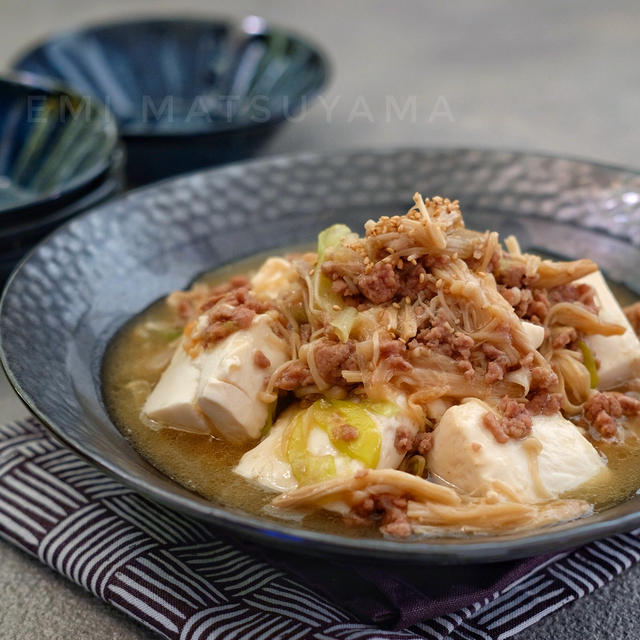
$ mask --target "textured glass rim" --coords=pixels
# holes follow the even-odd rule
[[[324,557],[328,555],[374,560],[428,564],[492,563],[545,553],[558,552],[613,534],[631,530],[640,526],[640,509],[605,521],[574,520],[559,530],[538,529],[531,534],[515,533],[516,539],[484,540],[479,534],[472,543],[466,537],[464,544],[456,544],[454,537],[448,542],[438,542],[438,537],[406,542],[387,539],[351,538],[308,530],[294,529],[278,522],[244,514],[240,515],[214,505],[206,505],[192,501],[127,472],[104,456],[91,455],[83,451],[81,444],[66,436],[64,430],[37,408],[37,404],[22,388],[10,369],[0,332],[0,361],[12,386],[25,405],[48,429],[57,440],[125,485],[173,509],[207,521],[212,525],[276,547]],[[307,152],[269,157],[236,163],[219,168],[192,172],[133,190],[125,195],[151,193],[158,185],[188,179],[196,175],[223,172],[231,168],[235,170],[280,163],[342,156],[346,157],[364,153],[383,156],[395,153],[493,153],[564,160],[640,177],[639,170],[557,154],[515,151],[501,148],[453,147],[426,147],[359,148],[325,153]],[[0,299],[0,316],[13,281],[21,275],[32,254],[53,237],[64,232],[70,220],[37,245],[25,256],[9,279]],[[102,215],[101,206],[80,216]]]

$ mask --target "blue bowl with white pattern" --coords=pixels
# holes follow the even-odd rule
[[[279,29],[268,27],[263,19],[251,15],[238,23],[208,18],[142,19],[103,24],[56,35],[23,54],[14,63],[13,68],[59,79],[82,94],[97,96],[116,116],[128,153],[128,179],[134,183],[143,183],[169,175],[249,157],[261,147],[289,117],[306,106],[325,84],[328,76],[328,66],[322,53],[306,40]]]

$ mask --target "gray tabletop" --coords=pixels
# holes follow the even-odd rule
[[[361,146],[416,145],[484,146],[545,151],[640,167],[638,114],[640,107],[640,4],[632,0],[575,3],[546,0],[536,2],[429,2],[417,0],[367,1],[273,0],[268,4],[247,0],[187,1],[159,0],[0,0],[0,67],[27,43],[50,32],[85,22],[131,14],[176,13],[176,8],[229,16],[260,15],[312,37],[328,51],[333,67],[333,79],[327,93],[274,140],[265,153]],[[156,636],[6,544],[0,543],[0,628],[3,639],[47,639],[150,638]],[[640,568],[636,567],[595,593],[559,611],[516,637],[520,640],[539,638],[640,638],[637,615],[640,605]],[[0,421],[8,421],[26,413],[0,375]]]

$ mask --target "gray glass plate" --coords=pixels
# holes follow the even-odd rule
[[[532,532],[493,537],[437,538],[412,543],[389,540],[357,539],[303,530],[294,524],[278,524],[205,500],[174,483],[140,458],[111,422],[101,399],[100,362],[110,338],[126,320],[169,291],[186,286],[198,273],[256,252],[312,240],[319,230],[339,220],[358,228],[368,217],[405,212],[415,191],[458,198],[470,227],[517,234],[524,248],[571,257],[588,256],[599,262],[610,277],[640,291],[640,175],[630,171],[554,157],[482,150],[425,150],[403,149],[270,158],[199,173],[151,186],[99,207],[64,226],[35,249],[10,280],[0,305],[0,355],[13,385],[29,407],[67,445],[139,492],[178,510],[262,542],[306,553],[343,555],[427,564],[497,561],[571,547],[602,536],[640,526],[640,496],[588,518]]]

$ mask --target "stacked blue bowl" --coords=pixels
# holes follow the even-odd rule
[[[141,184],[167,176],[249,157],[255,153],[289,117],[307,106],[325,84],[328,76],[328,66],[322,53],[305,39],[285,31],[268,27],[263,19],[250,15],[239,23],[209,18],[189,18],[132,20],[99,25],[55,35],[17,58],[14,63],[15,69],[58,79],[84,95],[92,95],[107,105],[115,115],[127,150],[127,177],[129,184]]]
[[[24,74],[0,77],[0,284],[5,280],[16,263],[33,245],[57,226],[79,213],[109,198],[122,188],[124,153],[118,141],[117,126],[111,114],[99,101],[78,95],[47,80]]]

